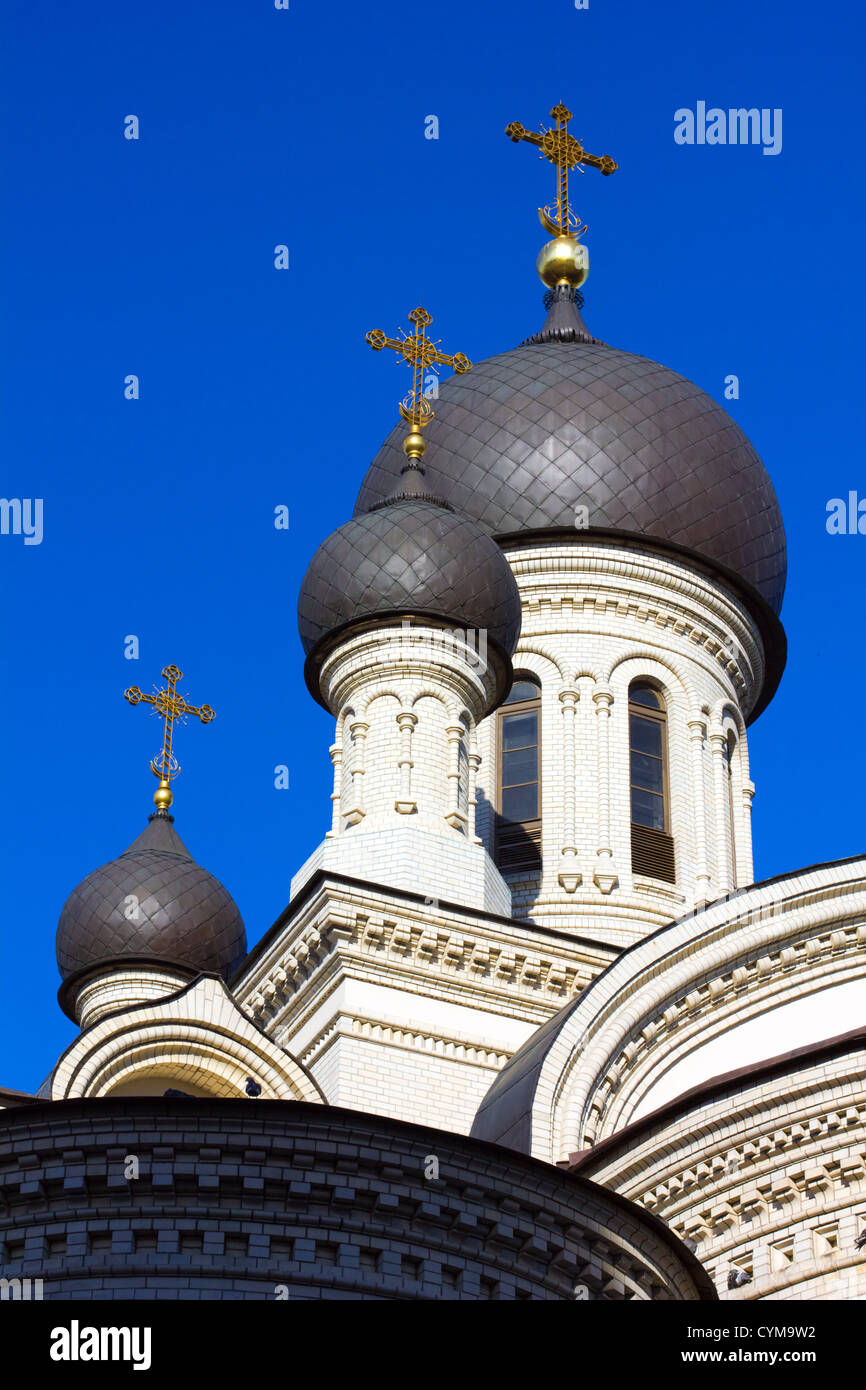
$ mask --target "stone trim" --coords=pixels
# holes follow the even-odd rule
[[[383,1045],[440,1057],[455,1062],[462,1062],[475,1067],[485,1067],[497,1073],[509,1059],[511,1053],[484,1046],[468,1038],[380,1020],[372,1017],[342,1013],[319,1032],[302,1052],[301,1059],[305,1066],[310,1066],[322,1056],[340,1036],[355,1036]]]
[[[699,1263],[658,1218],[591,1182],[490,1145],[438,1130],[340,1108],[275,1101],[111,1098],[22,1107],[0,1113],[0,1255],[7,1278],[30,1272],[37,1261],[49,1297],[70,1300],[144,1296],[275,1300],[277,1285],[288,1285],[293,1299],[353,1298],[415,1300],[573,1300],[578,1282],[592,1301],[716,1300],[713,1287]],[[136,1155],[139,1171],[133,1182],[124,1175],[125,1155]]]
[[[836,982],[860,975],[866,930],[866,858],[802,871],[747,888],[671,924],[627,951],[594,981],[551,1045],[542,1066],[533,1107],[532,1152],[551,1161],[559,1161],[626,1125],[654,1079],[657,1067],[666,1066],[732,1025],[802,995],[804,984]]]
[[[827,1042],[718,1078],[575,1158],[574,1170],[601,1181],[660,1215],[681,1238],[690,1240],[716,1279],[720,1296],[742,1299],[773,1297],[783,1291],[792,1297],[866,1297],[866,1260],[854,1243],[866,1227],[866,1095],[862,1083],[866,1064],[866,1030],[858,1029]],[[753,1282],[735,1291],[727,1290],[727,1271],[747,1266]]]
[[[221,979],[204,975],[187,988],[174,995],[100,1018],[71,1043],[52,1074],[50,1096],[52,1101],[104,1096],[118,1085],[156,1069],[170,1076],[191,1068],[203,1077],[204,1088],[228,1095],[242,1095],[248,1075],[261,1083],[266,1095],[321,1103],[324,1097],[317,1083],[289,1053],[254,1026],[235,1004]]]

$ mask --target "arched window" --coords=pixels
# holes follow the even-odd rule
[[[735,813],[734,784],[733,767],[736,744],[736,737],[733,731],[729,731],[725,746],[725,759],[727,774],[729,821],[730,843],[731,882],[733,889],[737,887]]]
[[[675,882],[674,844],[670,832],[670,813],[667,759],[667,721],[664,703],[660,692],[647,681],[635,681],[629,689],[629,727],[632,872],[671,883]]]
[[[496,861],[502,872],[536,872],[541,866],[541,692],[539,683],[532,677],[520,677],[515,680],[508,698],[497,714],[497,774]]]

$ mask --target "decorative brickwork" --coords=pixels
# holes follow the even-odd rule
[[[531,927],[457,905],[338,876],[319,876],[260,945],[233,986],[239,1004],[262,1029],[304,1064],[331,1102],[467,1133],[484,1094],[499,1070],[534,1030],[617,956],[615,950],[569,934]]]
[[[605,1184],[661,1216],[680,1237],[689,1241],[712,1276],[722,1299],[866,1299],[866,1251],[856,1245],[866,1228],[866,1031],[862,1030],[716,1080],[690,1092],[581,1155],[572,1169]],[[727,1287],[729,1274],[738,1269],[749,1274],[751,1282],[731,1291]]]
[[[508,875],[514,915],[625,947],[688,911],[752,881],[751,804],[754,788],[750,779],[746,727],[765,680],[767,659],[759,628],[735,592],[676,559],[607,544],[591,544],[577,534],[505,547],[522,595],[523,623],[513,668],[540,681],[542,696],[542,872]],[[642,678],[657,684],[666,708],[670,818],[676,873],[673,884],[647,875],[632,864],[628,706],[629,685]],[[495,715],[479,725],[478,834],[493,853],[497,749]],[[730,796],[725,750],[731,737]]]
[[[821,866],[754,885],[667,926],[628,951],[589,988],[570,1011],[563,1011],[561,1026],[547,1035],[543,1052],[533,1058],[532,1090],[524,1099],[530,1120],[525,1131],[525,1146],[538,1157],[560,1162],[631,1124],[661,1078],[713,1040],[758,1017],[811,996],[826,1001],[828,990],[862,978],[866,922],[866,860],[861,858]],[[472,1133],[497,1141],[515,1126],[508,1074],[504,1071],[484,1101]],[[525,1063],[519,1052],[510,1064],[520,1071]]]
[[[127,1099],[40,1104],[0,1111],[0,1230],[4,1278],[42,1278],[45,1299],[290,1299],[631,1300],[713,1299],[714,1289],[697,1262],[660,1221],[594,1184],[496,1147],[378,1117],[318,1106],[269,1101]],[[127,1176],[130,1156],[137,1160],[137,1176]]]

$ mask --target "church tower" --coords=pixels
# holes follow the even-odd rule
[[[403,442],[403,462],[388,495],[341,527],[318,548],[302,583],[298,612],[309,690],[335,717],[333,816],[328,836],[293,881],[293,896],[315,871],[328,868],[402,889],[422,890],[431,900],[445,897],[501,915],[511,912],[511,894],[477,833],[478,726],[512,687],[511,658],[520,630],[520,598],[514,576],[500,548],[477,522],[455,512],[425,475],[423,429],[432,418],[432,409],[421,391],[422,373],[443,359],[468,372],[469,359],[439,354],[425,334],[432,317],[420,306],[411,313],[413,335],[396,342],[375,331],[367,336],[373,347],[394,346],[413,367],[413,389],[401,409],[409,430]]]
[[[462,1130],[507,1056],[628,947],[668,923],[752,881],[748,725],[770,700],[784,665],[784,637],[778,617],[785,581],[785,540],[776,495],[757,454],[732,418],[698,387],[669,369],[593,337],[580,314],[589,258],[568,195],[568,172],[588,165],[608,177],[618,166],[583,149],[568,131],[569,111],[555,107],[555,126],[536,136],[514,122],[506,134],[538,146],[556,170],[557,202],[539,213],[550,234],[536,265],[546,289],[547,320],[519,346],[475,365],[437,353],[426,336],[429,314],[415,310],[413,335],[399,340],[368,334],[371,347],[399,351],[413,372],[413,390],[362,483],[353,517],[318,548],[302,585],[298,614],[309,689],[334,714],[332,817],[318,848],[296,877],[287,913],[244,968],[241,991],[251,1015],[304,1063],[335,1104],[363,1105],[365,1077],[377,1073],[377,1108]],[[421,392],[424,373],[439,360],[455,367],[432,408]]]
[[[866,1107],[863,1102],[862,953],[866,935],[866,859],[853,857],[753,882],[748,728],[772,699],[784,666],[785,535],[774,489],[754,448],[719,404],[677,372],[593,337],[581,315],[589,258],[568,193],[573,169],[617,172],[612,157],[591,155],[569,134],[570,111],[557,105],[549,130],[507,126],[509,139],[537,147],[556,170],[556,201],[538,212],[549,238],[537,258],[547,317],[520,345],[474,365],[428,338],[431,314],[414,309],[411,334],[368,333],[369,347],[397,352],[412,373],[400,420],[365,474],[353,513],[314,551],[300,589],[298,619],[308,692],[333,718],[331,807],[280,916],[249,953],[239,907],[220,882],[194,861],[173,826],[174,727],[191,716],[209,724],[215,712],[180,695],[178,667],[163,668],[164,688],[123,692],[163,718],[154,814],[126,852],[89,875],[67,898],[56,933],[61,1005],[80,1027],[36,1095],[0,1090],[5,1171],[0,1256],[15,1282],[43,1264],[61,1296],[271,1297],[651,1300],[863,1297],[866,1239]],[[422,388],[439,363],[454,369],[432,404]]]
[[[766,706],[781,676],[786,646],[778,616],[785,584],[785,536],[772,482],[750,442],[724,409],[686,378],[646,358],[615,348],[592,336],[580,313],[589,260],[568,201],[567,169],[588,164],[610,175],[614,161],[588,155],[567,131],[569,111],[555,107],[556,128],[532,139],[558,168],[558,205],[539,212],[545,227],[558,233],[538,256],[548,314],[539,332],[442,386],[431,440],[444,499],[498,540],[516,578],[521,597],[521,637],[514,660],[516,682],[508,702],[479,730],[479,830],[511,889],[513,916],[622,947],[680,915],[752,882],[751,803],[747,726]],[[394,432],[375,458],[358,496],[358,513],[377,505],[398,474],[400,441]],[[516,122],[507,131],[513,140],[531,138]]]

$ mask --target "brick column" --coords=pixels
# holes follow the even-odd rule
[[[460,807],[460,750],[466,730],[462,724],[454,724],[446,727],[446,734],[449,740],[448,779],[449,784],[448,807],[445,818],[453,828],[465,830],[467,826],[468,816]]]
[[[471,747],[468,755],[469,769],[469,835],[474,843],[481,845],[482,841],[477,831],[477,789],[478,775],[482,762],[481,754],[477,750],[477,738],[474,728],[471,735]]]
[[[731,853],[731,833],[726,752],[726,738],[721,726],[714,726],[709,735],[713,766],[713,794],[715,815],[716,837],[717,888],[720,895],[731,891],[733,884]]]
[[[737,878],[742,878],[742,885],[754,882],[754,875],[752,841],[752,805],[755,792],[755,785],[751,780],[745,779],[742,786],[742,843],[738,842],[737,846],[738,854],[738,865],[741,871]]]
[[[575,724],[576,704],[580,695],[573,690],[563,690],[559,695],[563,719],[563,764],[564,786],[563,798],[564,834],[558,883],[569,893],[573,893],[582,880],[582,875],[578,869],[575,821]]]
[[[710,884],[711,880],[707,857],[706,793],[704,771],[704,742],[706,735],[706,724],[702,718],[696,718],[688,721],[692,760],[692,793],[695,846],[695,902],[698,907],[709,901],[711,896]]]
[[[597,718],[598,784],[598,847],[596,853],[597,863],[594,881],[602,893],[609,894],[618,881],[611,844],[610,823],[610,766],[609,733],[610,710],[614,699],[612,691],[607,688],[599,688],[593,695]]]
[[[364,805],[363,780],[365,773],[365,745],[366,735],[369,730],[369,724],[361,720],[355,720],[350,727],[350,734],[354,743],[354,754],[351,771],[352,782],[351,789],[351,803],[345,817],[347,824],[352,825],[359,823],[365,814]]]
[[[417,805],[411,794],[411,775],[413,766],[412,753],[412,732],[419,719],[413,712],[403,711],[397,714],[396,719],[400,732],[400,755],[398,760],[399,774],[399,795],[394,808],[401,814],[411,814],[417,809]]]
[[[336,742],[329,749],[329,754],[334,770],[333,787],[331,795],[332,807],[332,821],[331,828],[326,834],[326,838],[331,838],[339,834],[342,828],[341,819],[342,767],[342,746]]]

